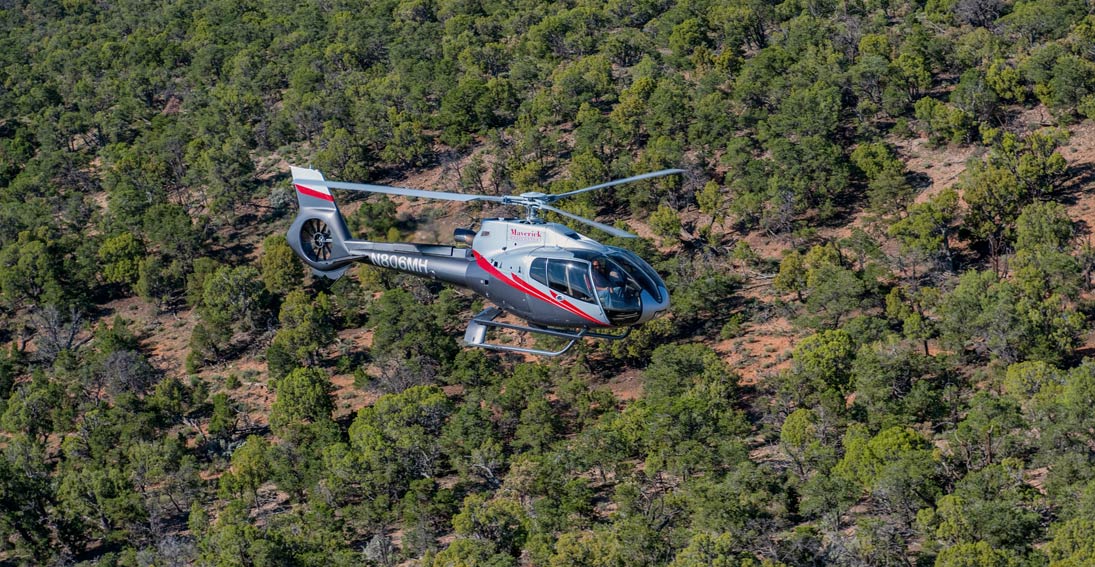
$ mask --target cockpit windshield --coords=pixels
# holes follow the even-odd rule
[[[593,287],[602,307],[610,321],[614,324],[627,324],[638,320],[641,315],[641,290],[640,286],[627,270],[606,256],[594,256],[591,260],[591,271]]]
[[[610,259],[614,261],[624,268],[643,290],[650,294],[657,303],[662,301],[661,292],[657,283],[659,279],[653,269],[640,258],[629,251],[614,247],[608,247],[610,251],[608,255]]]

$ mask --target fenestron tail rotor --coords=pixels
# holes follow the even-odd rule
[[[300,240],[304,254],[311,260],[316,262],[330,260],[332,253],[332,240],[331,230],[325,222],[319,219],[314,218],[308,220],[301,226],[300,235]]]

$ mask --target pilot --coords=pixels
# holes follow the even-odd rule
[[[592,266],[593,282],[595,291],[603,306],[607,308],[616,304],[618,300],[622,300],[623,290],[623,279],[615,267],[610,268],[600,259],[595,258],[592,262]]]

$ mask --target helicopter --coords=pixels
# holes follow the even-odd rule
[[[468,194],[326,180],[318,170],[292,166],[291,173],[300,211],[286,234],[290,246],[318,277],[334,280],[342,276],[353,262],[365,262],[374,266],[449,283],[470,290],[494,303],[470,319],[463,340],[468,346],[543,356],[559,356],[583,338],[620,340],[634,328],[669,310],[669,293],[663,280],[647,262],[624,248],[602,244],[561,224],[542,220],[541,213],[547,211],[580,222],[617,237],[634,238],[632,233],[555,208],[552,204],[567,197],[628,183],[685,172],[680,169],[667,169],[620,179],[558,194],[531,192],[508,196]],[[524,218],[482,218],[478,231],[458,227],[454,232],[455,245],[376,242],[352,239],[331,190],[334,189],[463,202],[484,201],[525,208]],[[560,338],[568,342],[560,350],[544,350],[488,341],[489,329],[505,329]],[[525,326],[495,320],[506,311],[527,322]]]

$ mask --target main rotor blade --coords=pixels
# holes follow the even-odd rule
[[[685,173],[685,170],[679,169],[666,169],[607,182],[560,194],[548,195],[546,198],[547,202],[553,202],[566,197],[586,192],[617,185],[639,181],[668,175]]]
[[[597,222],[557,208],[544,204],[540,208],[597,228],[613,236],[624,238],[635,238],[635,235],[612,226]]]
[[[504,197],[437,191],[432,191],[389,186],[355,183],[330,181],[323,182],[329,188],[415,197],[466,202],[478,200],[484,201],[503,202]],[[317,183],[309,181],[310,185]]]

